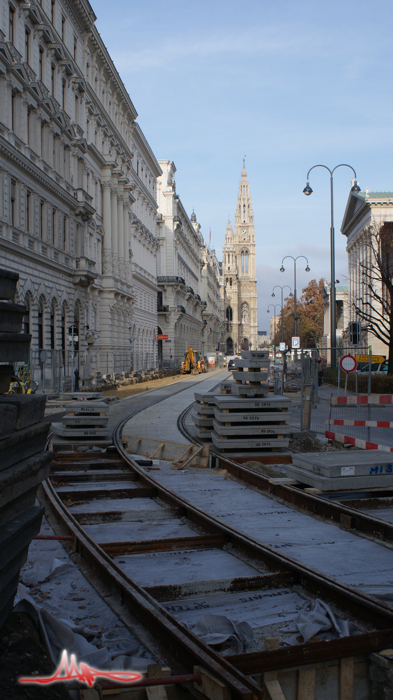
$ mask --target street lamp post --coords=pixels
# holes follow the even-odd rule
[[[276,320],[275,322],[276,316],[276,309],[277,305],[280,309],[280,304],[272,304],[274,303],[270,304],[269,305],[267,309],[267,313],[270,313],[270,306],[272,306],[274,311],[273,322],[273,345],[274,361],[275,363],[276,356],[275,345],[276,325]],[[282,310],[282,305],[281,308]]]
[[[275,285],[272,292],[271,296],[275,298],[275,294],[274,291],[277,287],[281,289],[281,342],[285,341],[284,340],[284,327],[283,320],[284,322],[283,315],[283,290],[287,287],[290,291],[289,297],[293,297],[292,292],[290,285],[279,286],[281,285]]]
[[[321,164],[317,164],[308,170],[306,186],[303,191],[306,196],[310,196],[313,191],[309,184],[309,175],[312,170],[319,167],[326,169],[330,174],[330,213],[331,217],[330,236],[330,260],[331,274],[330,297],[330,319],[331,331],[330,335],[331,345],[331,366],[336,367],[336,304],[335,281],[335,247],[334,224],[333,193],[333,174],[336,169],[340,167],[347,167],[353,171],[354,179],[351,189],[352,192],[360,192],[360,188],[357,182],[356,172],[353,167],[347,164],[340,164],[331,169],[326,166]]]
[[[306,273],[310,271],[309,262],[306,256],[300,255],[295,258],[289,255],[283,258],[281,267],[279,272],[284,272],[285,270],[283,263],[287,258],[291,258],[294,263],[294,336],[297,336],[297,295],[296,274],[296,263],[299,258],[306,260],[307,265],[305,269]],[[295,349],[295,361],[297,358],[297,352]]]

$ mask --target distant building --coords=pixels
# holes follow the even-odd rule
[[[348,286],[336,285],[336,342],[338,347],[348,342],[345,338],[345,332],[348,326],[350,315],[349,303]],[[331,348],[330,333],[331,329],[330,322],[330,285],[325,285],[322,294],[324,304],[323,335],[321,339],[321,348]],[[331,357],[327,357],[328,363]]]
[[[221,295],[226,326],[223,336],[223,344],[227,354],[232,354],[243,349],[256,348],[258,344],[257,301],[257,293],[255,271],[255,240],[254,221],[251,198],[245,165],[243,163],[235,217],[235,231],[228,221],[223,252],[221,279]]]

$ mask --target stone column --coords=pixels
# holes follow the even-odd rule
[[[103,274],[112,274],[112,227],[111,204],[111,190],[109,181],[102,181],[103,193],[103,225],[104,229],[103,250]]]
[[[116,277],[119,273],[118,244],[118,227],[117,194],[117,189],[112,186],[111,193],[111,219],[112,233],[111,237],[112,247],[113,273]]]
[[[121,193],[117,198],[118,222],[118,244],[119,266],[119,273],[120,279],[124,281],[126,279],[126,275],[124,255],[124,218],[123,197]]]

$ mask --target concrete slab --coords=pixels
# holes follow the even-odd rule
[[[366,450],[362,451],[357,451],[322,453],[294,454],[293,459],[293,464],[313,473],[322,475],[326,477],[359,476],[368,476],[385,474],[393,476],[393,455],[385,452],[373,450]]]
[[[192,550],[150,553],[138,555],[114,557],[115,563],[141,586],[172,585],[209,580],[218,580],[224,578],[231,578],[256,576],[259,572],[252,567],[226,552],[219,549],[205,549],[201,550]]]
[[[260,360],[268,360],[269,358],[269,351],[242,351],[241,354],[241,358],[253,361]]]
[[[289,408],[292,399],[280,396],[272,396],[265,399],[253,399],[239,398],[235,396],[227,395],[219,395],[215,397],[215,404],[218,408],[223,410],[226,409],[231,410],[236,409],[278,409]]]
[[[108,416],[90,415],[85,414],[78,416],[71,416],[67,415],[62,418],[62,422],[64,426],[71,427],[96,427],[94,426],[107,427],[108,425]]]
[[[267,371],[256,372],[240,371],[233,371],[232,374],[235,381],[247,382],[267,382]]]
[[[95,500],[82,503],[78,503],[69,507],[70,512],[75,515],[82,513],[105,513],[117,511],[120,513],[128,512],[151,511],[161,511],[166,512],[166,509],[154,500],[146,498],[134,499],[125,498],[123,499],[100,499],[99,504]]]
[[[63,425],[63,423],[53,423],[52,428],[55,434],[65,438],[77,438],[75,437],[83,438],[87,437],[94,438],[108,438],[108,428],[74,428]]]
[[[237,424],[226,425],[214,420],[213,425],[215,432],[219,435],[223,435],[234,436],[243,436],[274,435],[285,435],[291,433],[291,427],[283,425],[258,426],[256,425],[235,425]]]
[[[276,423],[283,420],[288,421],[292,415],[288,412],[277,411],[271,412],[267,412],[260,410],[245,412],[244,413],[231,411],[229,414],[224,412],[216,407],[214,410],[214,416],[217,421],[222,422],[252,423],[269,422]]]
[[[80,399],[84,401],[93,400],[99,400],[104,398],[104,394],[101,392],[66,392],[63,394],[64,398]]]
[[[202,428],[202,427],[213,428],[213,418],[204,418],[198,415],[194,414],[191,415],[193,422],[197,427]]]
[[[96,414],[96,413],[101,414],[101,413],[108,414],[109,412],[109,406],[107,403],[100,401],[91,401],[87,402],[79,401],[75,402],[67,403],[67,410],[71,413],[75,413],[76,415],[80,415],[93,413]]]
[[[393,474],[382,474],[363,476],[339,476],[330,478],[322,475],[314,473],[309,470],[293,465],[285,465],[285,471],[287,475],[322,491],[355,491],[360,489],[379,488],[393,488]]]
[[[214,405],[214,398],[215,394],[213,393],[205,393],[195,392],[194,394],[195,400],[202,404]]]
[[[84,529],[88,535],[97,543],[129,542],[156,541],[161,539],[165,539],[183,537],[195,537],[199,534],[181,522],[175,519],[169,520],[167,519],[163,521],[151,521],[147,520],[142,523],[138,522],[121,522],[84,525]]]
[[[0,269],[0,300],[13,300],[16,293],[16,288],[17,282],[19,278],[19,274],[10,270]]]
[[[38,424],[20,431],[14,432],[11,436],[3,438],[0,442],[0,472],[17,463],[33,455],[37,454],[45,449],[48,434],[50,427],[50,423],[38,423]]]
[[[30,345],[32,336],[29,334],[0,332],[0,362],[4,363],[13,362],[28,362]]]
[[[13,303],[0,301],[0,332],[19,333],[22,329],[23,316],[27,313],[27,307]]]
[[[263,384],[252,386],[248,384],[234,384],[234,385],[231,391],[231,395],[243,396],[249,398],[254,398],[263,397],[268,395],[269,387],[267,383]]]
[[[196,403],[195,406],[195,411],[198,415],[205,416],[209,416],[213,417],[214,411],[214,407],[212,406],[204,406],[200,403]]]
[[[56,492],[59,493],[70,491],[80,492],[89,491],[93,492],[96,491],[102,492],[108,490],[115,490],[119,491],[123,489],[138,489],[138,487],[134,481],[106,481],[104,482],[70,482],[63,486],[56,487]]]
[[[0,404],[0,438],[7,437],[5,436],[10,435],[16,430],[17,414],[17,407],[13,405]]]
[[[214,432],[212,434],[212,441],[217,448],[221,450],[235,450],[240,449],[244,450],[246,447],[251,449],[262,448],[264,449],[269,448],[276,449],[280,447],[288,447],[289,443],[289,439],[273,438],[268,439],[254,438],[250,438],[246,436],[243,438],[232,438],[227,439],[221,438]]]
[[[236,368],[248,368],[257,369],[263,367],[269,368],[270,364],[270,359],[262,360],[251,360],[245,359],[235,358],[234,362]]]
[[[17,417],[15,429],[19,431],[34,425],[43,420],[45,411],[46,397],[43,395],[10,395],[8,396],[0,396],[0,404],[11,405],[17,407]]]

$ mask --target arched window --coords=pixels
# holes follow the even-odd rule
[[[226,317],[227,321],[232,321],[233,315],[232,309],[229,305],[226,310]]]
[[[246,220],[246,207],[244,203],[243,208],[243,221],[245,224]]]
[[[55,300],[53,300],[51,305],[50,314],[49,326],[50,334],[50,347],[51,349],[55,349],[55,312],[56,304]]]
[[[241,272],[244,273],[248,273],[248,250],[242,250],[241,253]]]
[[[44,346],[44,338],[43,323],[44,301],[42,297],[41,297],[39,301],[38,310],[38,348],[43,350]]]

